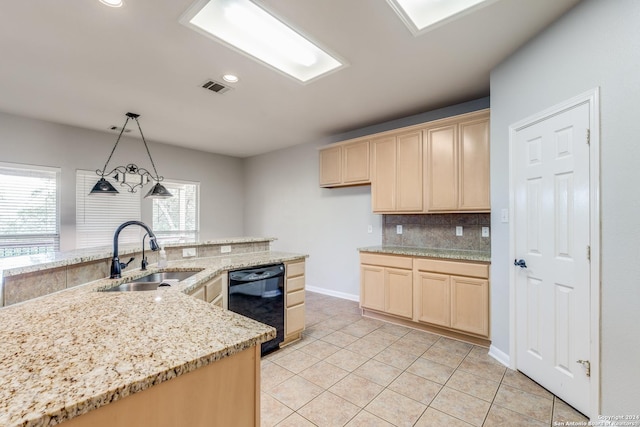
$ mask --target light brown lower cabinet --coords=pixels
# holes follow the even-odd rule
[[[489,306],[488,301],[489,295],[488,264],[426,259],[415,259],[414,264],[414,292],[415,304],[414,309],[416,321],[437,325],[484,337],[489,337]]]
[[[402,324],[439,328],[439,331],[451,331],[453,337],[459,334],[476,336],[480,343],[486,344],[489,336],[489,264],[483,263],[453,261],[362,252],[360,270],[361,287],[360,304],[365,313],[375,317],[390,316],[389,320],[400,319]]]
[[[280,345],[285,345],[300,339],[305,326],[305,299],[304,294],[305,290],[305,260],[300,261],[285,263],[285,335],[283,343]]]
[[[225,309],[228,309],[228,273],[225,272],[218,275],[212,279],[203,286],[205,290],[205,301]]]
[[[413,312],[412,279],[411,265],[413,260],[409,257],[361,253],[361,307],[379,311],[406,318],[412,318]]]
[[[223,426],[260,426],[260,346],[255,346],[248,349],[205,366],[114,402],[62,423],[66,427],[121,427],[142,426],[165,427],[185,426],[196,427]]]

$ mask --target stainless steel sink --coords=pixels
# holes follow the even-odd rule
[[[130,282],[124,283],[114,287],[103,290],[106,292],[118,292],[141,291],[151,291],[156,290],[159,288],[168,288],[180,281],[184,280],[198,273],[199,271],[176,271],[152,273],[142,277],[135,279]]]
[[[111,288],[105,290],[105,292],[118,292],[141,291],[151,291],[156,290],[160,287],[164,288],[165,287],[167,288],[171,286],[170,284],[157,281],[155,282],[136,282],[124,283],[118,286]]]
[[[177,281],[181,281],[186,279],[198,273],[200,271],[171,271],[167,272],[162,272],[154,273],[135,279],[134,282],[161,282],[171,280]]]

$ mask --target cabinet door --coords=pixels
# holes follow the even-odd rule
[[[390,212],[395,210],[396,202],[396,148],[395,137],[388,137],[373,141],[373,146],[372,153],[373,157],[372,164],[372,203],[374,212]]]
[[[414,283],[416,316],[416,320],[437,325],[448,327],[450,326],[450,276],[420,271],[416,271],[414,277]]]
[[[460,182],[459,191],[459,209],[464,210],[490,210],[490,184],[489,165],[490,161],[489,134],[489,118],[465,122],[459,124],[460,139],[459,148],[459,178]]]
[[[361,299],[360,303],[361,307],[366,308],[383,311],[385,307],[384,300],[385,296],[384,283],[384,268],[382,267],[370,265],[361,265]]]
[[[422,137],[420,131],[416,131],[397,136],[396,147],[397,164],[396,187],[396,202],[395,211],[408,212],[415,211],[419,212],[423,210],[423,172]]]
[[[293,307],[286,308],[285,315],[285,338],[304,329],[305,323],[304,309],[305,307],[304,303]]]
[[[320,186],[325,186],[329,187],[333,185],[337,185],[341,183],[342,177],[341,147],[339,146],[329,148],[320,150],[319,155]]]
[[[197,299],[205,301],[205,290],[204,286],[202,286],[197,289],[189,294],[191,296]]]
[[[204,285],[205,293],[205,297],[207,302],[211,303],[218,298],[222,296],[222,291],[223,285],[222,280],[222,276],[218,276],[210,281]]]
[[[412,318],[413,310],[412,270],[406,270],[386,268],[384,273],[385,279],[385,312],[396,315],[408,318]]]
[[[347,144],[342,147],[343,164],[343,173],[342,182],[345,184],[362,182],[363,183],[371,181],[369,172],[370,168],[369,147],[369,141],[360,141],[348,144]]]
[[[426,160],[428,211],[452,211],[458,209],[458,182],[457,159],[457,125],[452,125],[426,130],[427,149]]]
[[[457,276],[451,276],[451,327],[459,330],[476,334],[488,337],[489,331],[488,318],[488,281],[483,279],[470,278]]]

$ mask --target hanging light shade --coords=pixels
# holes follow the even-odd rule
[[[156,181],[156,183],[147,194],[144,198],[165,198],[172,197],[172,194],[160,183],[164,178],[158,174],[156,167],[151,155],[138,120],[139,114],[128,112],[126,114],[127,118],[122,128],[114,146],[102,170],[96,170],[96,174],[101,177],[90,192],[90,195],[105,194],[117,194],[118,191],[110,182],[106,180],[105,176],[113,176],[119,182],[121,186],[127,186],[129,192],[135,193],[138,187],[141,187],[150,181]],[[108,165],[117,147],[129,121],[132,119],[136,121],[140,134],[153,169],[153,174],[145,168],[140,168],[134,163],[130,163],[125,166],[118,166],[107,172]]]
[[[155,184],[145,196],[145,198],[168,198],[172,197],[172,195],[163,185],[158,182],[158,183]]]
[[[114,195],[119,193],[115,187],[108,181],[103,177],[94,185],[90,193],[91,194],[109,194]]]

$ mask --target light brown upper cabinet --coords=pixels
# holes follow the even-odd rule
[[[320,172],[320,187],[335,187],[370,184],[370,163],[369,152],[370,154],[369,140],[362,140],[336,145],[332,145],[326,148],[320,149],[320,162],[319,166]]]
[[[379,213],[398,212],[419,212],[423,211],[422,163],[423,155],[422,132],[418,130],[407,132],[372,140],[372,202],[373,212]]]
[[[337,187],[372,184],[372,210],[376,213],[399,213],[490,212],[489,141],[489,109],[446,118],[333,144],[320,149],[320,187]]]
[[[469,116],[465,120],[446,122],[441,125],[424,130],[425,148],[425,182],[426,212],[490,211],[489,178],[489,112],[483,112],[478,114]]]

